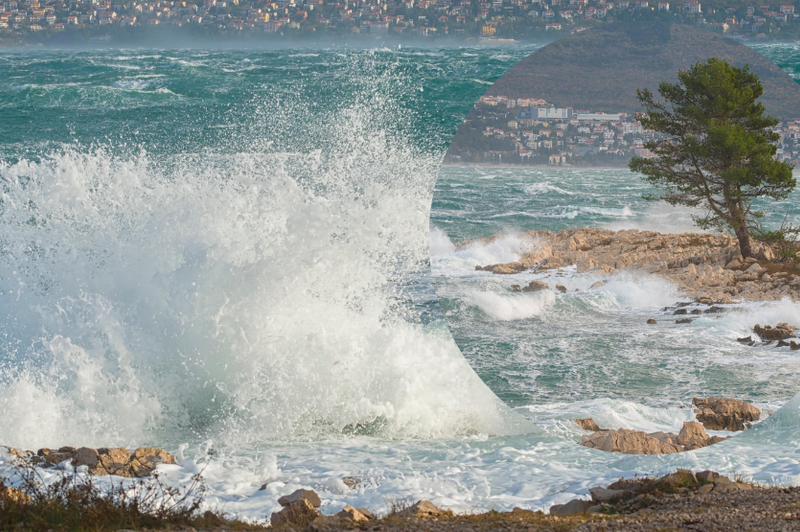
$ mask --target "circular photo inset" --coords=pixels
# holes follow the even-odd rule
[[[800,162],[800,85],[765,56],[770,49],[750,47],[703,29],[671,24],[618,24],[576,33],[535,51],[494,83],[469,113],[450,145],[436,185],[431,216],[431,257],[433,274],[442,309],[458,345],[481,377],[500,398],[546,431],[590,448],[627,454],[666,454],[699,449],[726,440],[764,421],[797,393],[800,370],[800,271],[798,267],[800,208],[794,164]]]

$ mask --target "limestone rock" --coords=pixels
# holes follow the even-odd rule
[[[700,482],[712,482],[719,478],[719,474],[715,471],[709,471],[707,468],[705,471],[701,471],[695,475]]]
[[[78,448],[72,447],[62,447],[57,450],[46,448],[38,449],[36,457],[39,465],[46,467],[56,466],[69,459],[72,467],[88,467],[90,473],[97,475],[115,475],[125,477],[145,477],[151,475],[159,463],[176,464],[175,459],[172,454],[162,449],[154,448],[139,448],[132,455],[126,448],[101,448],[97,449],[85,447]]]
[[[156,448],[136,448],[130,461],[130,468],[134,476],[140,478],[150,476],[159,464],[176,464],[174,456],[170,453],[162,449]]]
[[[763,273],[765,271],[763,267],[761,267],[757,262],[753,262],[745,271],[746,273],[759,275]]]
[[[710,397],[706,399],[694,398],[692,404],[698,408],[694,411],[698,420],[706,429],[711,430],[741,431],[749,427],[751,423],[760,419],[761,412],[757,407],[744,401],[730,398],[722,398]]]
[[[596,432],[601,430],[594,420],[590,417],[591,418],[579,419],[575,419],[575,422],[584,430]]]
[[[365,523],[371,519],[358,509],[357,509],[347,504],[343,510],[336,514],[336,517],[353,521],[355,523]]]
[[[620,429],[616,431],[609,430],[596,432],[591,435],[583,436],[580,445],[604,451],[628,454],[664,454],[680,452],[684,450],[677,445],[663,442],[657,438],[653,437],[642,431]]]
[[[732,270],[736,270],[740,269],[742,265],[738,259],[734,259],[732,260],[726,264],[725,269]]]
[[[689,450],[698,449],[709,445],[709,437],[704,428],[700,423],[692,421],[688,422],[684,422],[683,426],[678,436],[677,443],[683,446],[685,450]]]
[[[798,329],[785,323],[780,323],[775,327],[768,325],[762,327],[759,323],[755,325],[753,330],[762,340],[784,340],[794,336],[794,332]]]
[[[124,448],[115,448],[111,449],[105,448],[101,448],[97,450],[99,454],[97,464],[94,468],[90,468],[90,472],[100,475],[115,475],[125,477],[132,477],[134,476],[129,466],[132,457],[130,452]]]
[[[549,285],[543,281],[531,281],[528,285],[522,288],[522,292],[536,292],[549,289]]]
[[[508,263],[483,266],[476,269],[502,274],[513,274],[533,268],[552,269],[575,265],[579,273],[594,272],[600,276],[608,276],[622,269],[635,269],[663,277],[676,283],[686,296],[719,302],[730,301],[730,297],[753,300],[779,300],[787,297],[797,300],[800,296],[800,278],[794,279],[777,275],[764,275],[765,271],[758,261],[774,261],[774,251],[768,246],[761,243],[753,243],[754,256],[744,260],[740,255],[737,241],[728,235],[687,234],[662,234],[650,231],[626,230],[617,231],[593,228],[584,228],[558,231],[531,231],[518,235],[532,243],[530,250],[521,254],[518,261]],[[502,236],[498,234],[479,241],[489,243]],[[472,242],[456,243],[456,249],[462,249]]]
[[[439,508],[427,500],[421,500],[410,507],[400,511],[397,515],[405,517],[422,519],[443,517],[453,515],[452,511]]]
[[[654,438],[658,440],[662,443],[669,444],[678,444],[678,437],[675,433],[665,432],[660,431],[658,432],[648,433],[648,436]]]
[[[629,494],[630,492],[623,490],[618,490],[599,487],[589,489],[593,501],[599,503],[609,502],[613,500],[619,499]]]
[[[321,506],[322,502],[319,496],[313,490],[299,489],[288,495],[278,498],[278,502],[281,506],[286,507],[298,501],[303,500],[307,501],[312,507],[317,508]]]
[[[271,525],[274,527],[289,525],[302,526],[307,526],[322,514],[305,498],[300,498],[284,506],[282,510],[272,513],[270,520]]]
[[[26,504],[30,502],[30,497],[23,491],[19,489],[5,486],[0,482],[0,504],[1,506],[3,501],[8,501],[15,503]]]
[[[550,515],[573,515],[587,512],[590,507],[594,505],[592,502],[579,499],[574,499],[562,505],[554,505],[550,510]]]

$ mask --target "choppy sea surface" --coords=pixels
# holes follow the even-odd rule
[[[0,443],[32,449],[44,446],[161,446],[178,453],[180,466],[165,466],[163,479],[180,486],[201,470],[210,489],[206,504],[242,518],[265,519],[277,506],[277,497],[302,486],[317,489],[331,512],[349,503],[381,510],[392,500],[425,498],[457,510],[545,508],[619,476],[683,466],[741,472],[768,483],[800,482],[795,358],[786,353],[747,351],[729,341],[754,319],[793,321],[794,305],[759,307],[694,325],[697,335],[666,327],[658,338],[641,332],[640,317],[676,297],[671,286],[652,280],[624,280],[594,296],[510,301],[494,280],[465,273],[476,259],[454,253],[449,242],[518,229],[645,222],[642,204],[620,198],[637,195],[641,184],[618,170],[534,174],[536,170],[445,169],[437,183],[440,160],[459,122],[489,85],[536,46],[498,48],[384,49],[11,51],[0,56],[0,335]],[[568,417],[595,410],[606,423],[667,426],[691,415],[677,405],[696,390],[742,396],[778,411],[755,428],[712,448],[669,456],[618,456],[579,447]],[[757,48],[795,77],[800,76],[800,49],[795,45],[763,45]],[[580,180],[604,183],[597,205],[569,197]],[[519,252],[509,236],[502,249],[477,250],[495,258]],[[520,193],[542,201],[532,208],[509,204]],[[354,491],[341,482],[346,476],[360,477]],[[670,227],[683,227],[670,214],[663,217]],[[476,198],[454,191],[472,186]],[[429,223],[434,271],[430,276]],[[484,183],[505,184],[489,193]]]

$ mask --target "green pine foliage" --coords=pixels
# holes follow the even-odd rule
[[[663,200],[673,205],[684,205],[702,209],[704,214],[693,218],[699,226],[706,229],[731,230],[736,234],[743,258],[751,255],[751,233],[763,213],[753,210],[752,200],[759,197],[767,197],[777,200],[785,199],[797,185],[792,173],[793,165],[775,159],[779,136],[771,128],[778,124],[778,119],[765,114],[765,108],[758,100],[764,90],[759,78],[747,65],[740,68],[716,57],[697,63],[687,70],[678,72],[679,83],[660,83],[658,91],[663,100],[657,100],[649,89],[638,90],[637,95],[647,114],[640,120],[644,127],[668,135],[665,139],[650,142],[645,145],[654,154],[652,158],[635,157],[629,164],[630,170],[642,173],[648,182],[663,192],[646,198]]]

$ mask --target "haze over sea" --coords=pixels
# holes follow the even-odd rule
[[[241,517],[262,519],[277,507],[277,497],[300,487],[314,487],[333,512],[347,503],[379,509],[395,498],[426,499],[457,510],[544,508],[625,474],[662,471],[677,466],[741,472],[763,482],[800,483],[800,415],[791,380],[772,367],[765,403],[785,407],[750,431],[710,448],[669,456],[621,456],[581,448],[564,422],[586,397],[630,423],[672,424],[684,414],[668,408],[691,388],[658,395],[669,414],[658,413],[645,392],[622,401],[590,379],[570,398],[536,382],[523,356],[511,360],[485,340],[486,350],[470,347],[463,356],[443,318],[429,273],[429,219],[439,163],[461,119],[489,85],[535,47],[419,49],[170,50],[10,51],[0,57],[0,274],[0,334],[0,444],[33,449],[44,446],[161,446],[177,453],[181,466],[165,466],[164,480],[181,486],[202,469],[211,491],[206,503]],[[505,176],[533,194],[546,183],[563,191],[579,179],[630,179],[624,170],[583,170],[543,177],[527,169]],[[772,44],[754,47],[800,80],[800,45]],[[460,217],[455,205],[434,204],[434,263],[451,252],[440,220]],[[640,286],[632,280],[601,303],[638,320],[629,309],[623,292]],[[574,367],[538,366],[535,371],[579,374],[593,353],[571,353]],[[457,185],[498,172],[461,168],[442,182]],[[557,312],[560,320],[585,315],[547,304],[522,320]],[[627,224],[647,220],[636,201],[630,202]],[[500,188],[486,203],[502,206],[509,188]],[[718,335],[728,337],[750,319],[741,318]],[[601,193],[611,197],[631,193],[611,186]],[[360,479],[354,491],[342,482],[348,475]],[[631,364],[642,348],[630,345]],[[661,285],[662,299],[675,298]]]

